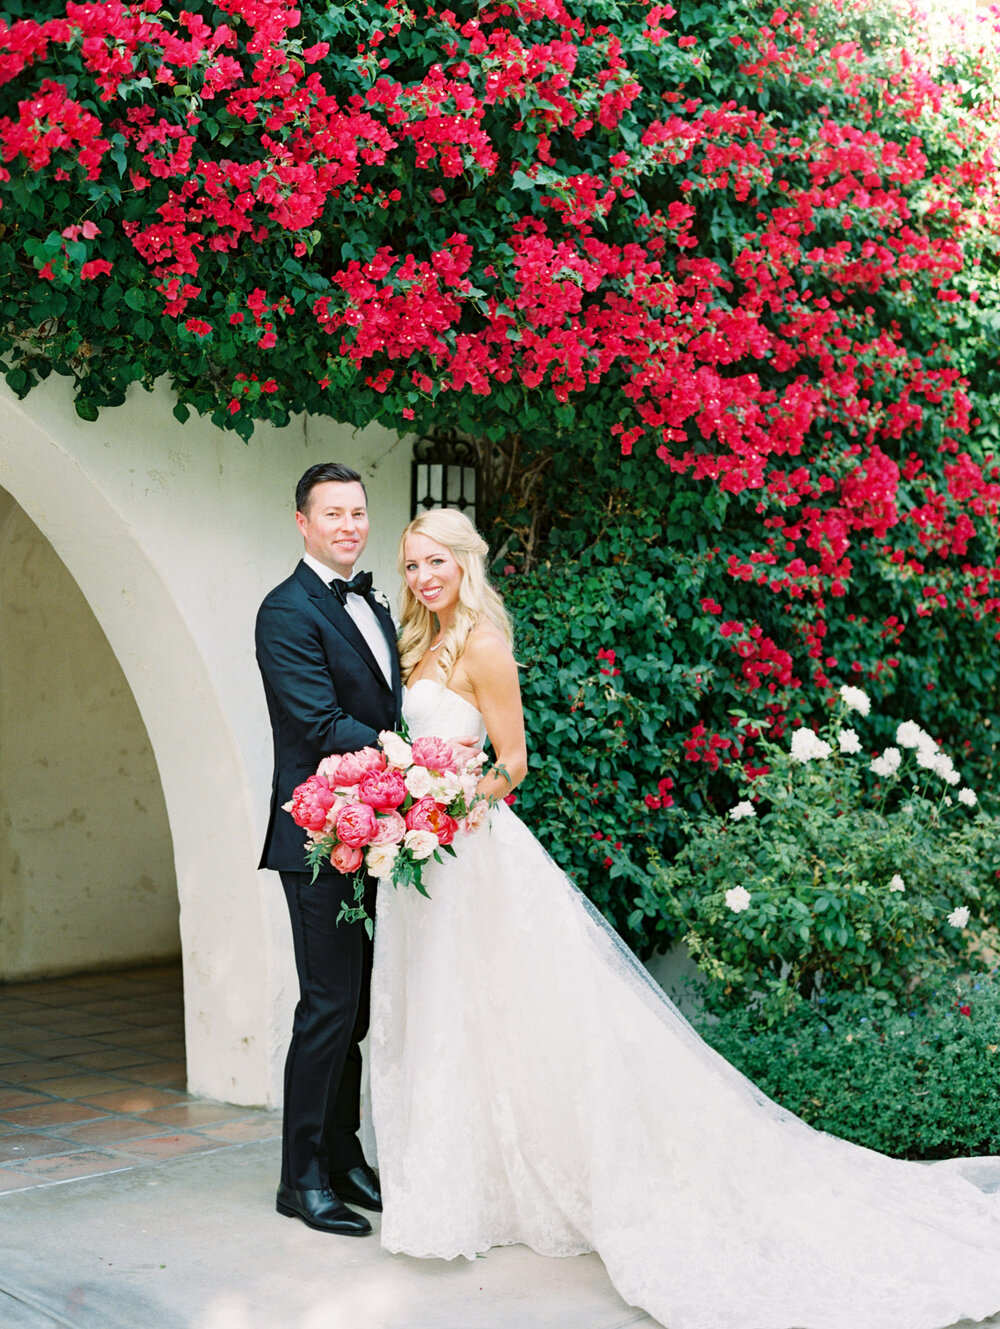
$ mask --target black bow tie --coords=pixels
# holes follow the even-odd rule
[[[330,588],[343,606],[346,602],[346,595],[351,594],[365,596],[370,592],[373,582],[372,573],[363,572],[355,575],[348,582],[335,577],[330,583]]]

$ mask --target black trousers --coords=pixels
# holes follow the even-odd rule
[[[280,877],[288,903],[299,986],[299,996],[285,1065],[282,1167],[282,1183],[297,1190],[325,1187],[331,1172],[349,1170],[364,1160],[357,1134],[360,1122],[361,1057],[359,1047],[369,1024],[372,945],[362,924],[336,924],[341,901],[353,902],[353,881],[339,874],[325,873],[312,880],[309,872],[281,872]],[[374,882],[370,882],[368,913],[374,912]]]

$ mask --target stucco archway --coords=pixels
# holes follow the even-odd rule
[[[192,1091],[234,1101],[259,1103],[273,1100],[266,1032],[270,1025],[261,966],[270,949],[250,855],[257,836],[240,760],[201,652],[164,579],[123,514],[71,453],[21,406],[0,397],[0,481],[48,539],[87,599],[127,678],[149,734],[158,765],[174,846],[185,975],[186,1033],[189,1082]]]
[[[373,533],[368,564],[391,594],[396,578],[393,564],[397,534],[408,515],[410,449],[406,441],[381,428],[357,432],[328,422],[300,419],[283,431],[261,428],[250,445],[200,419],[179,425],[165,385],[150,394],[134,389],[125,404],[90,425],[75,416],[69,385],[55,375],[20,403],[0,384],[0,485],[13,496],[53,547],[88,601],[130,685],[155,754],[173,839],[183,955],[189,1088],[199,1094],[248,1105],[280,1102],[282,1061],[294,998],[294,973],[283,901],[273,875],[255,870],[269,787],[271,742],[251,643],[253,617],[262,595],[290,571],[302,548],[292,519],[294,480],[314,461],[334,458],[355,464],[368,481]]]
[[[79,972],[85,969],[135,966],[174,960],[179,953],[178,907],[172,847],[161,785],[149,739],[127,682],[86,600],[47,540],[6,490],[0,487],[0,982]]]

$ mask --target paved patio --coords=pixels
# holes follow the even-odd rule
[[[146,1165],[192,1153],[277,1137],[280,1129],[279,1115],[196,1099],[185,1092],[182,977],[179,965],[141,969],[0,987],[0,1193]]]
[[[626,1329],[626,1325],[657,1329],[654,1320],[619,1299],[596,1255],[553,1261],[519,1247],[495,1250],[474,1261],[422,1261],[385,1254],[376,1234],[363,1240],[329,1237],[276,1214],[273,1203],[280,1149],[277,1114],[199,1101],[183,1091],[183,1054],[179,970],[164,968],[0,988],[0,1186],[0,1329]],[[1000,1315],[985,1324],[1000,1329]]]
[[[399,1329],[617,1329],[654,1323],[620,1301],[596,1256],[553,1262],[519,1247],[496,1251],[474,1262],[413,1261],[383,1253],[376,1234],[363,1240],[329,1237],[275,1214],[274,1197],[280,1153],[279,1114],[200,1100],[185,1093],[182,987],[179,966],[160,967],[0,987],[0,1329]]]

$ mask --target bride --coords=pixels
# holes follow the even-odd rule
[[[499,800],[482,830],[463,838],[456,857],[427,867],[430,901],[409,890],[383,890],[379,896],[372,997],[372,1109],[384,1198],[382,1242],[389,1251],[447,1259],[517,1242],[550,1257],[597,1251],[620,1295],[671,1329],[935,1329],[1000,1311],[1000,1198],[984,1194],[951,1165],[902,1163],[815,1131],[773,1103],[702,1042],[637,961],[511,810]],[[489,737],[497,758],[480,791],[501,800],[527,773],[524,729],[508,619],[485,574],[486,545],[462,513],[434,509],[411,522],[402,536],[403,607],[400,647],[407,690],[403,711],[412,735]]]

